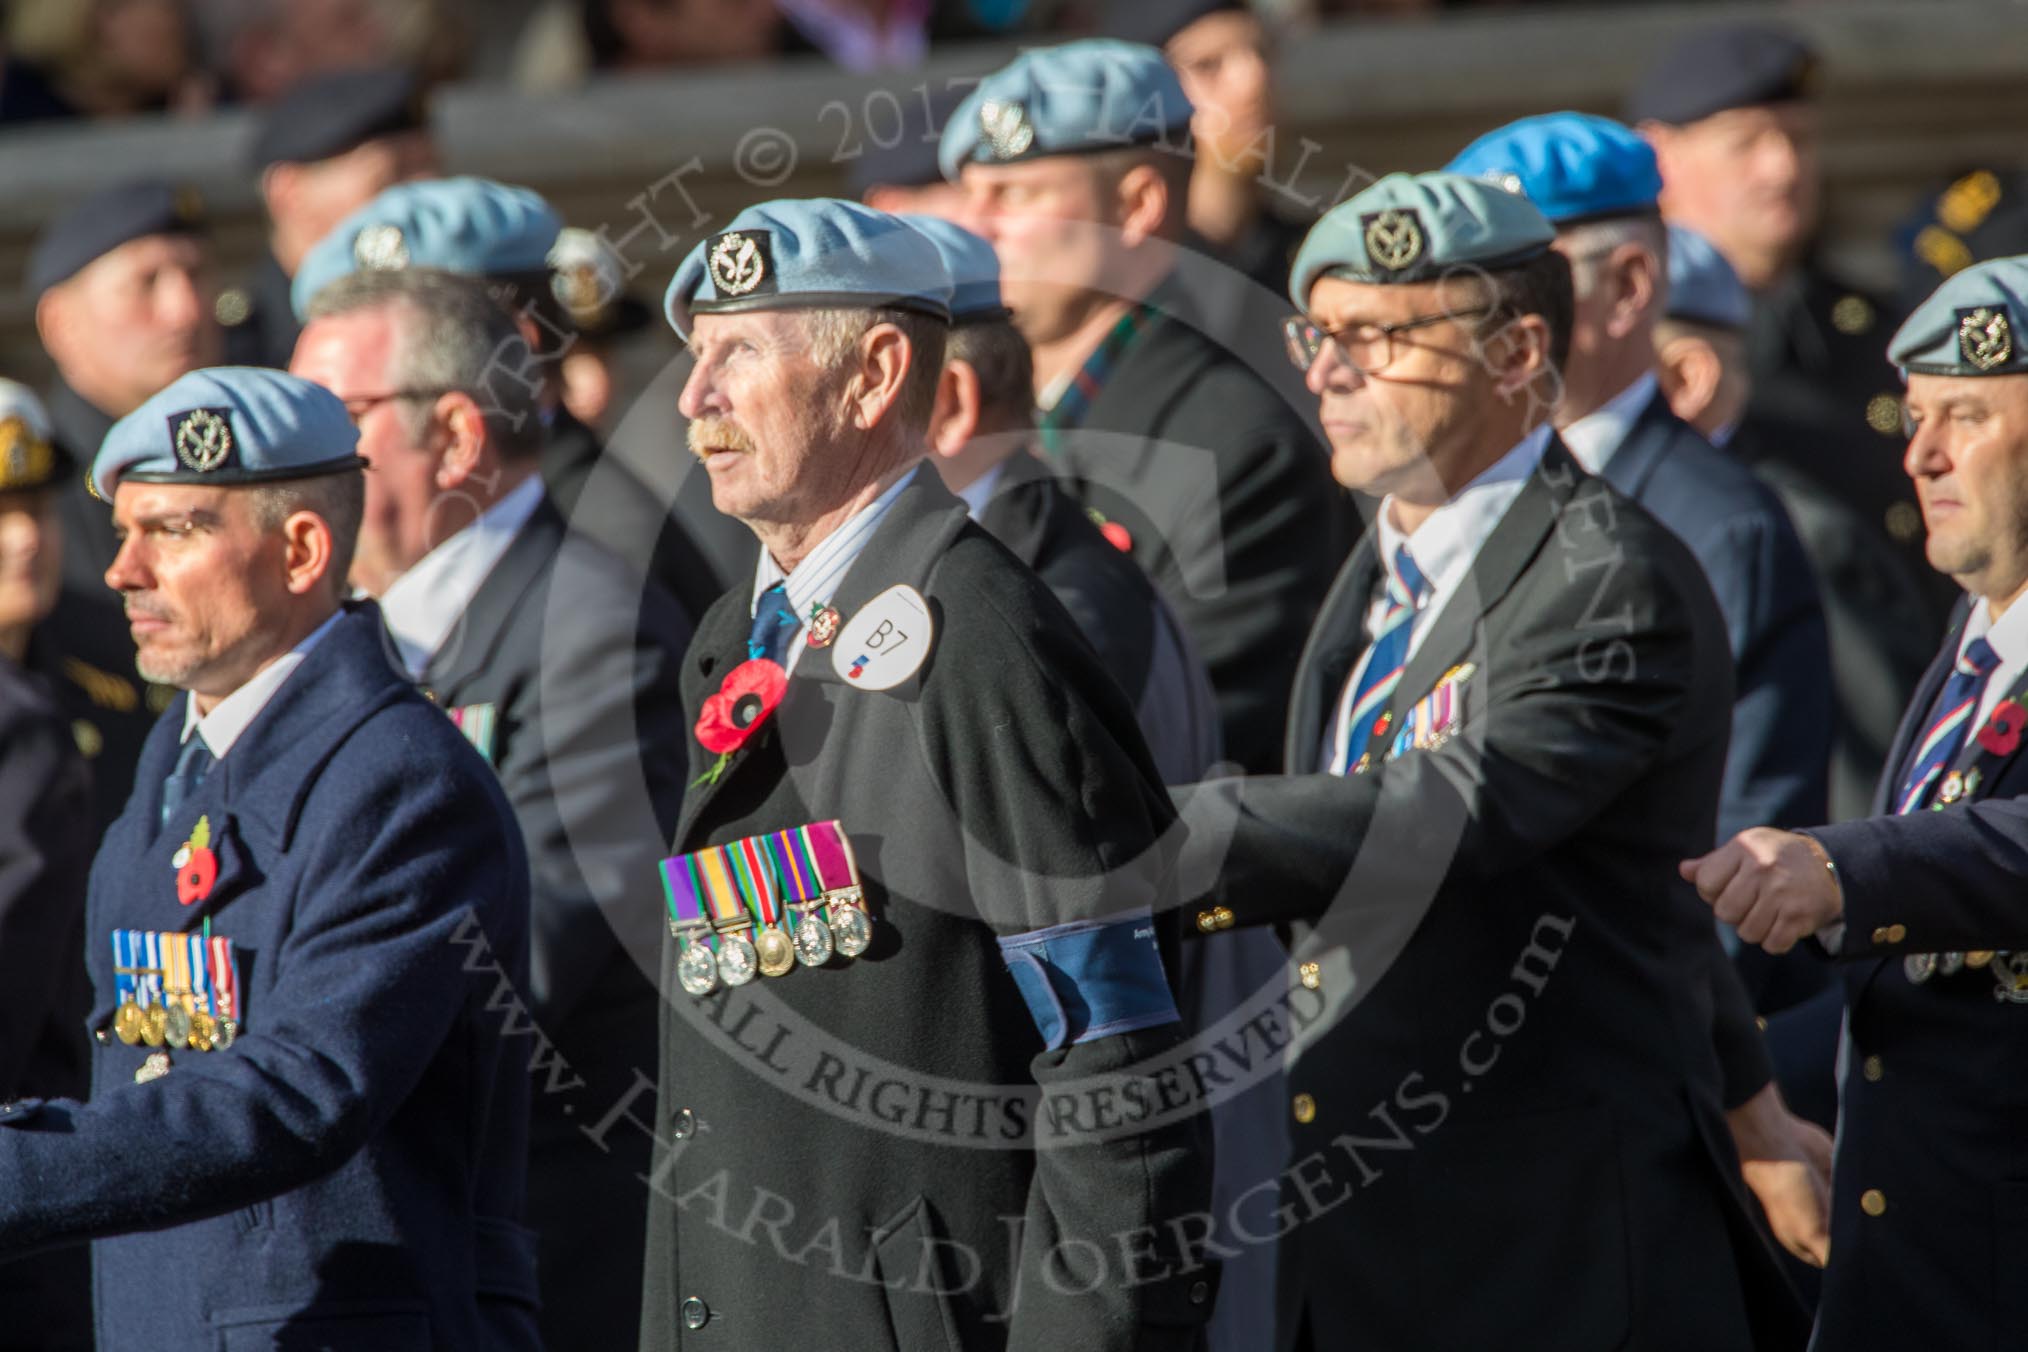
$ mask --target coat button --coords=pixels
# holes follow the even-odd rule
[[[1209,1294],[1209,1283],[1200,1279],[1192,1283],[1187,1293],[1189,1302],[1194,1305],[1203,1305],[1208,1298]]]
[[[1315,1119],[1317,1107],[1314,1097],[1306,1092],[1295,1095],[1292,1104],[1293,1117],[1298,1124],[1309,1124]]]
[[[694,1134],[696,1127],[696,1120],[691,1110],[684,1108],[675,1114],[671,1130],[672,1136],[678,1140],[688,1139]]]
[[[1215,908],[1214,913],[1216,925],[1219,930],[1228,930],[1234,926],[1236,918],[1234,914],[1228,907],[1220,906]]]
[[[1315,990],[1321,986],[1321,972],[1319,963],[1312,961],[1303,963],[1299,967],[1298,972],[1300,984],[1306,989]]]
[[[1887,1204],[1883,1191],[1876,1189],[1869,1189],[1862,1193],[1860,1200],[1861,1209],[1870,1217],[1878,1217],[1884,1215]]]
[[[685,1327],[692,1331],[700,1330],[709,1319],[710,1313],[704,1301],[694,1296],[684,1300],[681,1309],[681,1315]]]
[[[1200,932],[1209,933],[1216,931],[1218,927],[1216,912],[1211,910],[1199,911],[1196,920],[1196,925]]]
[[[1893,944],[1900,944],[1907,938],[1907,930],[1904,924],[1896,923],[1887,927],[1888,943]]]
[[[1870,1082],[1878,1082],[1884,1077],[1884,1064],[1880,1056],[1867,1056],[1862,1063],[1862,1072],[1865,1079]]]

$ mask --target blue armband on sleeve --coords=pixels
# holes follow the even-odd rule
[[[1049,1050],[1129,1031],[1181,1021],[1160,956],[1151,910],[1143,909],[1104,920],[1071,922],[1000,939],[1002,955]]]

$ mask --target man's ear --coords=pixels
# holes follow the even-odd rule
[[[1694,425],[1716,397],[1723,377],[1723,364],[1714,347],[1701,337],[1683,333],[1658,345],[1657,374],[1661,390],[1676,417]]]
[[[979,378],[976,371],[967,361],[947,360],[938,381],[929,434],[930,445],[937,455],[952,457],[963,451],[977,433],[981,415]]]
[[[854,425],[863,430],[872,430],[899,400],[903,383],[915,356],[907,336],[891,322],[873,325],[861,338],[858,347],[859,360],[854,379],[848,386],[847,408]]]
[[[283,523],[285,586],[293,595],[307,595],[331,576],[335,542],[330,526],[321,516],[309,511],[297,511],[288,516]],[[346,579],[336,578],[333,584],[342,591]]]
[[[1655,302],[1662,284],[1659,261],[1651,251],[1637,244],[1626,243],[1613,250],[1606,263],[1605,284],[1610,286],[1611,308],[1606,321],[1606,333],[1614,339],[1623,339],[1636,332],[1644,317]]]
[[[1484,359],[1495,380],[1495,388],[1502,398],[1509,399],[1532,388],[1541,392],[1544,382],[1553,381],[1560,386],[1560,378],[1551,361],[1550,328],[1544,316],[1530,313],[1511,317],[1480,344]]]
[[[72,311],[67,283],[60,283],[43,293],[36,303],[34,313],[35,326],[41,344],[59,366],[64,365],[71,348],[70,344]]]
[[[1114,206],[1116,223],[1124,244],[1132,248],[1159,234],[1172,209],[1180,209],[1180,204],[1171,203],[1167,181],[1158,169],[1149,164],[1138,164],[1122,175],[1116,185]]]
[[[482,410],[471,396],[462,392],[452,392],[439,397],[433,411],[433,423],[442,429],[445,445],[434,477],[439,488],[449,490],[466,486],[479,473],[487,440],[487,431]]]

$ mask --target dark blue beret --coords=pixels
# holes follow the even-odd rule
[[[370,68],[339,71],[312,77],[290,88],[270,107],[252,147],[253,168],[260,169],[282,162],[311,162],[336,156],[371,139],[424,128],[428,122],[421,87],[413,72],[395,68]]]
[[[98,191],[50,220],[37,238],[29,256],[24,289],[33,297],[64,281],[109,252],[136,239],[163,234],[199,234],[205,230],[203,203],[195,189],[154,181],[129,181]]]
[[[1698,31],[1668,49],[1647,68],[1634,87],[1625,107],[1628,122],[1654,121],[1682,126],[1730,109],[1785,102],[1810,97],[1814,92],[1817,61],[1814,51],[1794,33],[1776,26],[1743,24]]]
[[[1161,48],[1196,21],[1215,13],[1244,12],[1249,8],[1242,0],[1114,0],[1105,7],[1100,26],[1104,36]]]

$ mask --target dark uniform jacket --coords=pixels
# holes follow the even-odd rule
[[[136,795],[94,863],[87,928],[96,1046],[90,1103],[29,1097],[0,1111],[0,1251],[17,1252],[67,1239],[95,1237],[95,1305],[101,1347],[320,1347],[339,1352],[534,1347],[532,1238],[521,1228],[527,1101],[526,1053],[510,1022],[526,968],[526,866],[518,833],[493,778],[447,720],[388,666],[377,606],[351,605],[165,826],[158,828],[162,783],[176,761],[184,711],[179,700],[158,724],[144,755]],[[151,1049],[114,1041],[113,930],[195,931],[206,921],[237,950],[243,1024],[227,1050],[171,1053],[168,1073],[143,1084],[134,1078]],[[206,898],[179,905],[175,853],[205,816],[218,871]]]
[[[1316,1347],[1384,1350],[1470,1347],[1700,1349],[1796,1346],[1802,1317],[1750,1219],[1721,1106],[1767,1080],[1723,1064],[1713,1045],[1722,964],[1708,914],[1677,876],[1677,862],[1709,845],[1733,691],[1721,620],[1695,559],[1649,515],[1579,469],[1557,441],[1476,557],[1470,581],[1446,603],[1408,665],[1390,706],[1394,728],[1445,679],[1460,713],[1435,743],[1344,778],[1314,773],[1207,784],[1189,804],[1185,888],[1217,881],[1212,897],[1241,923],[1306,922],[1293,956],[1314,996],[1306,1039],[1290,1069],[1294,1156],[1282,1189],[1295,1221],[1283,1239],[1281,1346],[1289,1346],[1304,1306]],[[1290,771],[1312,771],[1339,693],[1360,653],[1378,566],[1368,542],[1342,572],[1299,668],[1286,752]]]
[[[1191,642],[1144,573],[1104,536],[1046,466],[1029,454],[1020,453],[1005,462],[991,499],[977,522],[1038,575],[1098,652],[1103,667],[1134,703],[1138,723],[1165,783],[1187,783],[1202,777],[1220,759],[1216,699]]]
[[[89,1044],[83,1022],[91,1001],[83,948],[86,878],[97,835],[92,826],[88,771],[74,744],[70,723],[43,681],[0,657],[0,979],[11,996],[0,1007],[0,1100],[32,1095],[82,1097],[89,1083]],[[0,1265],[0,1318],[8,1344],[49,1349],[92,1348],[89,1254],[76,1244]]]
[[[695,999],[680,991],[670,944],[642,1348],[986,1350],[1000,1348],[1156,1349],[1194,1347],[1215,1290],[1215,1266],[1168,1257],[1168,1220],[1204,1208],[1210,1169],[1201,1115],[1156,1123],[1148,1096],[1115,1078],[1144,1058],[1178,1050],[1178,1024],[1112,1034],[1049,1051],[1003,962],[995,937],[1152,904],[1165,962],[1174,959],[1174,909],[1164,909],[1173,813],[1120,694],[1060,606],[925,469],[894,500],[831,602],[846,620],[893,584],[916,587],[935,618],[926,663],[890,691],[860,690],[835,671],[832,649],[805,651],[781,704],[713,782],[692,789],[675,845],[681,851],[837,816],[856,848],[876,929],[865,955]],[[685,706],[694,713],[747,654],[751,590],[737,587],[706,615],[683,671]],[[690,738],[693,779],[715,760]]]
[[[2027,1108],[2028,910],[2023,904],[2028,867],[2028,760],[2015,748],[1994,753],[1971,736],[1953,768],[1979,776],[1958,803],[1895,817],[1889,803],[1956,657],[1961,624],[1952,633],[1911,700],[1870,818],[1812,830],[1836,863],[1844,897],[1844,929],[1834,955],[1842,960],[1848,1028],[1832,1209],[1832,1258],[1824,1280],[1815,1348],[1822,1352],[1904,1347],[1999,1348],[2018,1339],[2018,1275],[2028,1266],[2028,1139],[2020,1128]],[[1971,955],[1918,984],[1904,966],[1910,954]]]
[[[665,503],[620,460],[608,454],[594,431],[559,405],[551,414],[542,452],[542,476],[550,499],[574,530],[607,546],[623,560],[654,581],[692,617],[703,613],[733,579],[722,577],[691,538],[688,528],[671,517]]]
[[[1255,772],[1273,768],[1286,712],[1288,673],[1352,535],[1350,499],[1330,477],[1327,457],[1301,406],[1291,402],[1215,335],[1222,331],[1196,316],[1193,299],[1174,276],[1147,297],[1156,315],[1120,358],[1075,429],[1065,432],[1058,466],[1082,501],[1128,531],[1133,556],[1155,581],[1191,635],[1219,696],[1226,756]],[[1279,336],[1263,322],[1253,348],[1279,361]]]
[[[653,870],[675,826],[685,783],[678,667],[692,628],[673,601],[605,549],[571,532],[545,500],[508,545],[422,678],[427,692],[446,708],[464,710],[467,731],[482,738],[526,843],[532,876],[529,1002],[543,1046],[532,1064],[528,1223],[539,1235],[544,1339],[552,1347],[627,1348],[637,1336],[648,1139],[629,1132],[595,1144],[582,1131],[655,1071],[660,897]]]

